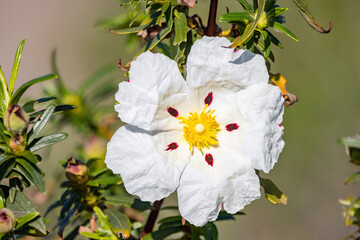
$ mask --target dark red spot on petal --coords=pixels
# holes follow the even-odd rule
[[[279,127],[284,127],[280,124],[278,124]]]
[[[170,151],[168,150],[172,151],[178,148],[178,144],[175,142],[169,144],[167,149],[164,150],[166,151]]]
[[[130,82],[130,80],[127,80],[127,82]]]
[[[167,110],[171,116],[172,115],[174,117],[178,117],[179,113],[178,112],[175,108],[169,107],[168,106]]]
[[[234,51],[235,53],[238,52],[238,49],[235,48]]]
[[[230,124],[226,125],[226,127],[227,131],[231,131],[236,130],[240,127],[235,123]]]
[[[213,94],[211,91],[207,96],[204,101],[205,104],[210,105],[212,103],[213,99]]]
[[[214,162],[212,154],[206,154],[205,157],[205,161],[211,166],[213,166],[213,162]]]

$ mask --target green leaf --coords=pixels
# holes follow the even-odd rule
[[[287,28],[283,25],[277,22],[272,22],[274,23],[270,23],[270,26],[282,32],[288,36],[289,37],[295,40],[296,41],[298,41],[298,38]]]
[[[93,209],[98,219],[99,224],[102,229],[106,231],[110,231],[111,233],[111,228],[108,217],[103,213],[99,207],[94,207]]]
[[[353,182],[355,183],[360,180],[360,172],[357,172],[353,174],[348,177],[347,178],[345,182],[345,184],[350,183],[348,182]]]
[[[22,109],[28,113],[36,111],[35,110],[34,108],[36,104],[43,103],[57,98],[55,97],[45,97],[47,98],[42,98],[35,100],[30,101],[25,103],[22,107]]]
[[[179,14],[180,18],[178,18],[176,17],[174,21],[175,31],[175,41],[178,45],[179,44],[182,42],[186,42],[187,38],[187,19],[185,13],[181,12]]]
[[[17,158],[16,160],[19,164],[16,165],[16,166],[21,174],[23,174],[30,183],[37,188],[43,193],[45,192],[45,185],[43,176],[41,170],[34,164],[23,159]]]
[[[119,237],[119,233],[123,233],[122,234],[126,239],[130,237],[131,225],[131,223],[128,217],[124,214],[116,210],[110,209],[106,209],[105,212],[107,215],[110,221],[112,229]]]
[[[166,27],[161,30],[152,40],[145,45],[145,49],[142,51],[150,51],[171,32],[173,26],[173,22],[172,13],[171,9],[169,7],[168,13],[166,19],[167,19],[167,23]]]
[[[268,36],[269,36],[272,43],[281,49],[283,49],[283,45],[281,43],[272,33],[265,29],[265,30],[268,34]]]
[[[260,185],[264,188],[265,194],[265,198],[266,196],[267,200],[274,204],[282,204],[286,205],[287,203],[288,197],[281,192],[277,187],[271,180],[267,179],[260,178]]]
[[[76,106],[72,105],[57,105],[55,108],[55,109],[52,114],[53,115],[55,115],[63,112],[68,111],[75,109],[76,109]],[[30,122],[34,121],[35,119],[41,115],[44,111],[45,110],[40,110],[42,111],[33,112],[35,113],[30,114]]]
[[[32,220],[38,216],[39,216],[40,213],[38,212],[32,212],[34,213],[30,213],[16,219],[16,226],[15,228],[17,229],[21,227]]]
[[[284,8],[276,7],[277,8],[273,8],[270,12],[269,10],[268,16],[269,15],[275,18],[278,17],[288,10],[288,8]]]
[[[9,188],[10,188],[9,192],[9,196],[11,203],[14,203],[16,195],[16,188],[18,179],[13,177],[9,179]]]
[[[145,8],[143,9],[136,14],[130,22],[129,25],[129,27],[131,27],[138,17],[145,13]]]
[[[237,0],[248,13],[252,13],[253,11],[253,7],[245,0]]]
[[[205,226],[201,228],[201,231],[205,239],[206,240],[213,240],[210,230]]]
[[[212,237],[212,240],[218,240],[218,232],[217,228],[215,224],[211,222],[208,222],[205,226],[209,229]]]
[[[3,190],[0,188],[0,209],[5,208],[5,200],[6,202]]]
[[[37,83],[43,82],[52,79],[57,78],[57,75],[55,74],[49,74],[35,79],[33,79],[24,84],[19,87],[11,98],[10,103],[12,105],[17,104],[19,100],[26,90],[31,86]]]
[[[40,132],[44,127],[50,118],[55,109],[55,105],[51,104],[46,108],[44,112],[41,116],[39,120],[36,122],[31,130],[28,135],[29,136],[28,141],[28,145],[29,143],[30,145],[38,133],[39,134]]]
[[[8,175],[13,169],[15,165],[15,161],[7,161],[2,164],[1,163],[0,170],[0,181]]]
[[[122,183],[122,179],[116,176],[110,176],[106,177],[101,177],[97,179],[89,180],[87,183],[87,185],[94,186],[99,186],[100,184],[109,185],[118,184]]]
[[[117,30],[113,30],[109,29],[108,31],[114,34],[118,34],[118,35],[134,33],[140,32],[140,31],[148,28],[152,26],[156,23],[156,20],[154,20],[146,24],[135,27],[125,28]]]
[[[59,200],[57,201],[51,205],[50,206],[46,211],[44,215],[45,218],[49,212],[56,208],[60,206],[62,206],[62,204],[63,202]]]
[[[270,11],[274,6],[277,1],[278,0],[266,0],[265,9],[266,12]]]
[[[270,36],[269,36],[267,31],[263,30],[260,30],[260,32],[264,41],[264,50],[263,52],[264,58],[268,58],[270,54],[270,50],[271,40]]]
[[[338,140],[338,142],[348,147],[353,148],[359,148],[360,150],[360,138],[359,136],[356,136],[352,137],[345,137]]]
[[[0,68],[0,102],[1,116],[3,116],[3,114],[6,110],[9,102],[10,102],[10,99],[7,87],[7,83],[5,79],[5,77],[1,68],[1,65]]]
[[[305,0],[293,0],[297,7],[297,8],[302,16],[309,25],[316,31],[320,33],[329,33],[331,30],[332,26],[332,22],[330,20],[329,23],[329,28],[326,30],[320,25],[316,22],[314,18],[310,13],[308,7],[307,1]]]
[[[9,82],[9,94],[11,97],[13,92],[14,86],[15,80],[16,80],[20,63],[25,42],[25,40],[23,40],[19,45],[17,49],[15,57],[13,66],[12,71]]]
[[[39,138],[34,139],[29,149],[32,152],[34,152],[40,149],[54,144],[63,140],[67,138],[68,134],[64,133],[56,133],[58,134],[53,134],[44,136]]]
[[[259,21],[264,10],[265,4],[265,0],[258,0],[259,2],[259,6],[257,10],[256,18],[255,19],[252,23],[247,25],[242,35],[241,36],[236,38],[233,43],[229,46],[227,47],[232,48],[234,48],[246,42],[252,35]]]
[[[16,213],[26,213],[26,214],[30,213],[37,212],[32,206],[29,199],[26,196],[23,192],[19,191],[17,191],[15,199],[16,200],[12,203],[8,197],[6,200],[6,208],[10,209],[12,212]]]
[[[27,150],[24,151],[24,152],[19,155],[20,156],[26,159],[35,164],[39,163],[39,160],[36,155],[31,152]]]
[[[185,231],[185,227],[183,226],[179,226],[181,227],[175,227],[158,230],[146,235],[141,239],[143,240],[162,240],[169,236],[178,232]]]
[[[87,237],[91,239],[109,240],[110,240],[114,239],[103,233],[95,232],[97,233],[81,232],[80,233],[81,235],[85,237]]]
[[[248,12],[230,12],[232,13],[227,13],[222,15],[219,19],[219,22],[227,23],[242,22],[246,22],[246,23],[255,19],[253,18],[255,17],[251,16]]]

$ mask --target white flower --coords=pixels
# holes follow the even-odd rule
[[[106,165],[116,173],[121,174],[127,191],[138,196],[145,201],[155,201],[166,197],[177,189],[180,214],[188,221],[197,226],[202,226],[209,221],[215,221],[222,206],[229,213],[235,213],[254,200],[260,197],[260,183],[254,169],[262,170],[267,173],[272,169],[284,145],[281,137],[283,133],[281,125],[283,112],[283,100],[280,89],[268,84],[268,75],[263,57],[244,50],[236,51],[222,47],[231,44],[226,38],[216,38],[205,37],[195,42],[188,57],[186,83],[179,71],[176,62],[161,54],[143,53],[131,64],[130,81],[120,83],[116,98],[119,103],[115,108],[121,120],[127,124],[117,131],[107,146]]]

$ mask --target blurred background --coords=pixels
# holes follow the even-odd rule
[[[246,216],[237,217],[236,221],[219,223],[220,239],[274,240],[279,239],[301,240],[306,239],[341,239],[354,230],[345,227],[342,215],[342,208],[338,202],[338,198],[344,198],[349,194],[358,195],[360,187],[352,184],[344,185],[345,178],[356,170],[349,162],[342,145],[337,144],[337,139],[360,132],[360,51],[357,45],[360,41],[358,13],[360,2],[356,0],[347,0],[308,1],[311,11],[318,22],[327,28],[327,20],[332,19],[334,26],[331,33],[327,35],[316,33],[303,20],[291,1],[279,0],[279,5],[291,8],[284,14],[287,19],[287,26],[299,37],[299,43],[277,33],[285,49],[275,49],[276,62],[272,66],[272,73],[282,72],[288,82],[287,89],[299,97],[299,102],[285,110],[284,124],[285,132],[284,139],[286,144],[278,162],[268,176],[289,198],[287,206],[274,206],[263,198],[254,202],[244,209]],[[27,38],[16,87],[28,80],[51,72],[50,61],[51,52],[56,48],[58,66],[64,82],[74,90],[85,79],[101,67],[112,62],[116,65],[117,58],[121,57],[125,64],[136,52],[128,49],[123,44],[125,37],[108,33],[104,28],[95,26],[99,20],[113,17],[125,11],[116,0],[99,1],[95,0],[85,0],[65,1],[43,0],[30,1],[24,0],[10,1],[0,0],[0,63],[6,76],[10,75],[13,59],[17,46],[23,39]],[[54,181],[51,177],[62,174],[63,170],[58,162],[71,156],[74,148],[81,140],[70,132],[70,137],[65,141],[56,145],[41,166],[45,172],[49,191],[57,189],[59,183]],[[244,11],[235,0],[219,2],[218,16],[226,12],[226,6],[232,11]],[[198,4],[191,12],[200,14],[206,22],[209,0],[198,0]],[[43,97],[42,86],[38,85],[27,92],[34,98]],[[113,83],[116,89],[118,82],[125,79],[122,72],[118,70],[118,81]],[[41,208],[42,212],[52,203],[46,200]],[[164,204],[171,205],[176,201],[174,196]]]

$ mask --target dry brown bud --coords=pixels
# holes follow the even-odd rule
[[[288,92],[284,94],[283,93],[284,100],[285,98],[284,103],[284,104],[287,108],[288,107],[292,105],[297,102],[298,102],[298,98],[293,94]]]

